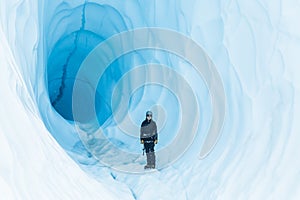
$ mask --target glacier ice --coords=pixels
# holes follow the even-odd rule
[[[182,1],[107,1],[103,0],[85,1],[33,1],[12,1],[0,1],[0,61],[1,67],[0,90],[1,94],[0,135],[0,187],[5,199],[39,199],[43,198],[86,199],[149,199],[153,198],[172,199],[297,199],[300,195],[298,148],[300,141],[298,120],[299,116],[299,64],[300,29],[297,25],[299,17],[299,4],[296,0],[286,1]],[[156,28],[175,31],[190,38],[201,46],[216,67],[224,86],[226,101],[225,119],[219,140],[211,153],[203,159],[198,158],[210,126],[214,122],[213,111],[221,111],[211,103],[211,94],[204,77],[199,76],[190,63],[174,53],[156,49],[139,49],[120,56],[107,67],[95,88],[89,86],[95,71],[89,71],[81,78],[82,96],[89,97],[89,87],[95,95],[95,111],[81,110],[85,112],[82,128],[86,128],[83,135],[74,127],[72,101],[73,87],[82,63],[99,44],[120,33],[141,28]],[[140,153],[137,134],[139,123],[144,117],[144,110],[153,108],[161,134],[157,151],[165,149],[175,140],[183,115],[177,92],[183,89],[179,76],[183,78],[194,93],[198,107],[194,112],[199,114],[193,140],[182,156],[157,172],[142,174],[125,173],[105,166],[105,159],[115,164],[119,162],[134,169],[145,161]],[[135,154],[136,157],[121,157],[129,154],[116,155],[111,147],[107,146],[109,142],[125,153]],[[162,73],[148,70],[150,65],[165,69]],[[153,76],[163,83],[144,84],[143,79],[156,80]],[[97,125],[88,117],[91,112],[96,112]],[[100,126],[103,131],[101,138],[93,133]],[[145,86],[134,88],[135,84],[140,81]],[[177,90],[166,86],[167,79]],[[86,149],[88,143],[97,149],[91,149]],[[98,152],[98,160],[92,157]],[[178,42],[184,48],[187,44]],[[129,104],[124,108],[123,101]]]

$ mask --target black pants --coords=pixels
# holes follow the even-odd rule
[[[153,152],[154,152],[154,145],[155,147],[154,141],[145,141],[144,146],[146,153]]]

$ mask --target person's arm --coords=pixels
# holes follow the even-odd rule
[[[158,140],[157,127],[155,122],[155,132],[154,139],[154,143],[157,144]]]
[[[144,142],[143,138],[142,137],[142,125],[140,128],[140,143],[143,144]]]

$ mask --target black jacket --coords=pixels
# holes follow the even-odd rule
[[[157,127],[155,121],[152,120],[152,119],[148,121],[146,118],[142,123],[141,125],[140,132],[140,139],[143,140],[147,141],[152,140],[152,141],[157,140]]]

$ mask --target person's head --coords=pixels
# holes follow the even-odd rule
[[[152,119],[152,112],[151,111],[147,111],[146,114],[146,118],[148,121]]]

